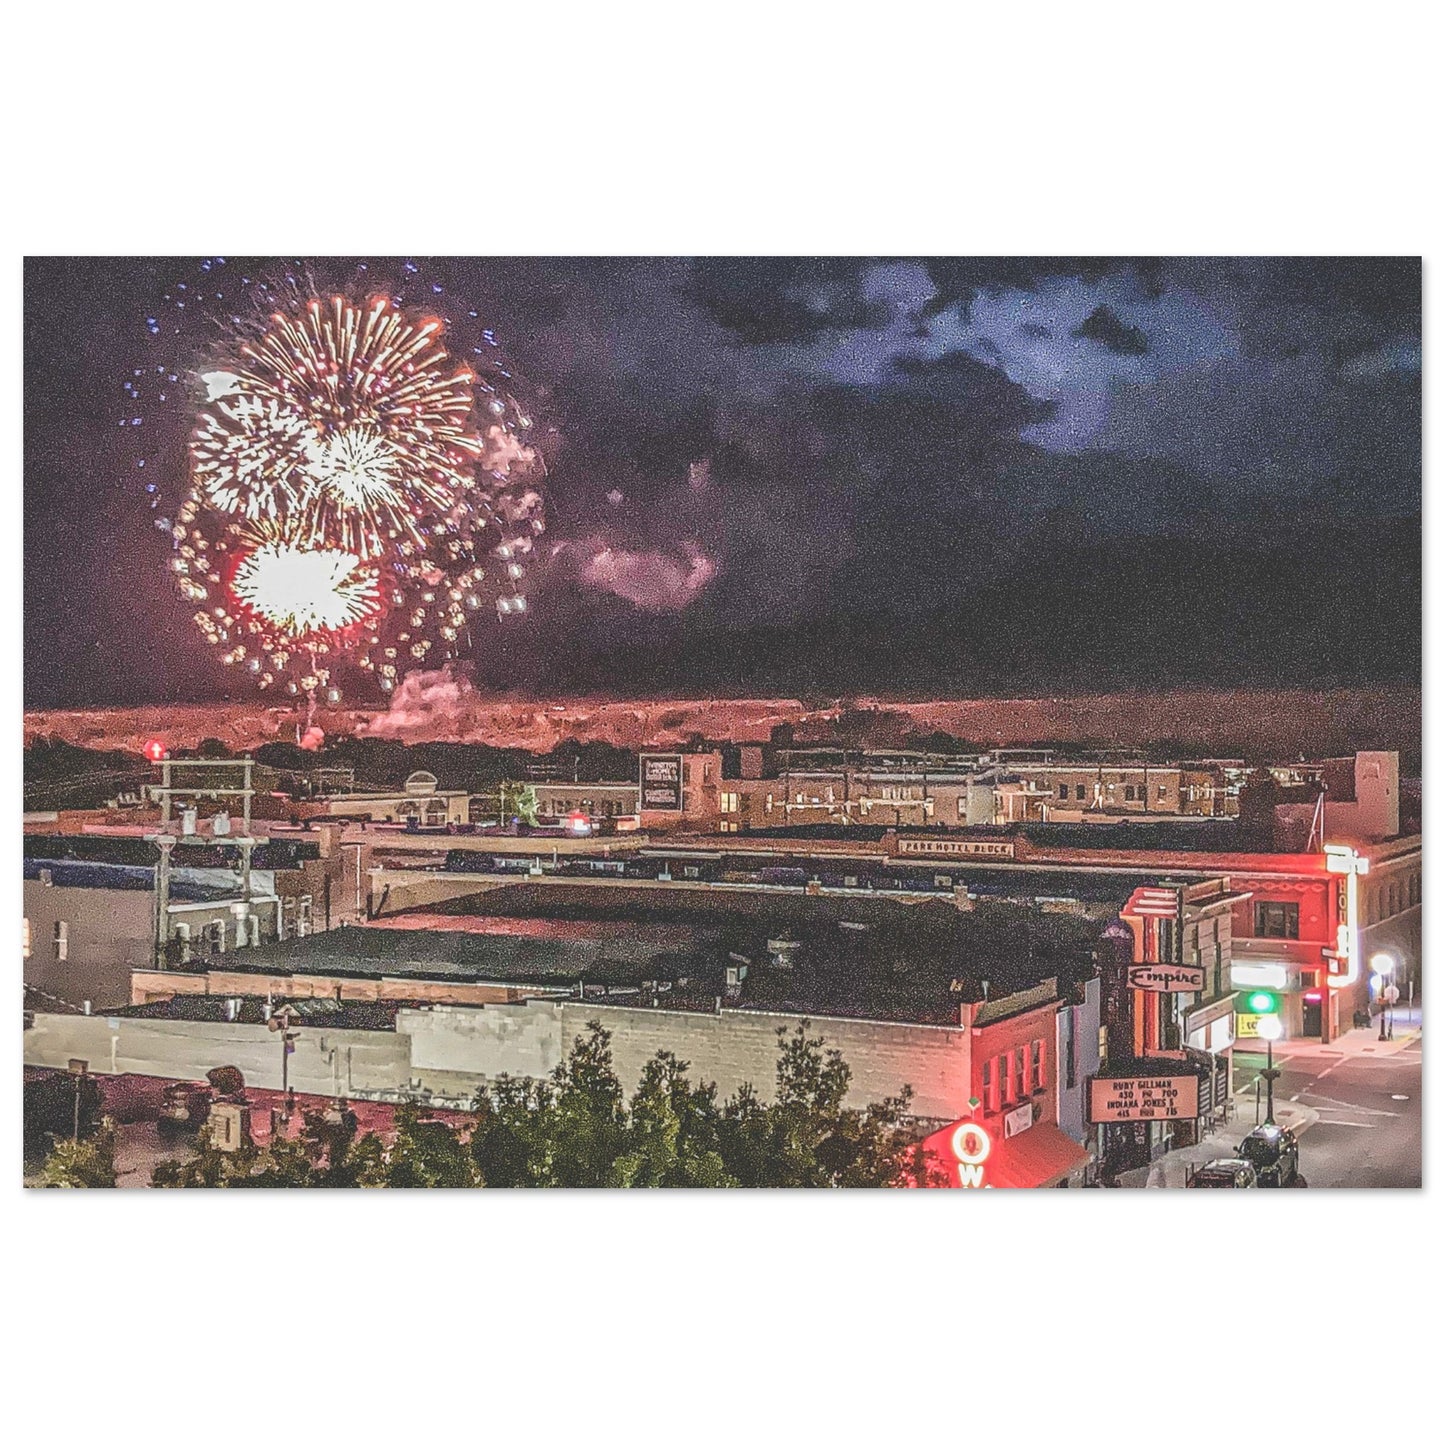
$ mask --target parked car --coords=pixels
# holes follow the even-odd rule
[[[1297,1184],[1299,1179],[1299,1156],[1298,1143],[1293,1131],[1286,1127],[1266,1124],[1258,1127],[1242,1140],[1237,1151],[1239,1158],[1253,1164],[1260,1187],[1287,1187]]]
[[[1227,1158],[1213,1161],[1201,1167],[1186,1182],[1186,1188],[1243,1188],[1258,1187],[1258,1179],[1253,1165],[1243,1158]]]

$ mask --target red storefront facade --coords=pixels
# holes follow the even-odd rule
[[[1059,1128],[1056,1107],[1058,1074],[1056,1014],[1069,1001],[1052,997],[1045,1002],[1010,1013],[1001,1012],[1017,1000],[1005,1000],[998,1014],[991,1017],[988,1003],[977,1007],[971,1026],[971,1106],[958,1119],[923,1139],[925,1151],[944,1188],[1041,1188],[1081,1182],[1093,1156]]]
[[[1231,912],[1232,963],[1231,986],[1241,997],[1256,989],[1278,994],[1285,1037],[1315,1037],[1327,1043],[1351,1027],[1372,1001],[1371,959],[1381,952],[1391,954],[1401,995],[1421,992],[1421,840],[1418,835],[1385,842],[1355,845],[1328,842],[1324,851],[1301,853],[1204,853],[1119,849],[1049,849],[1034,845],[1027,852],[1028,865],[1153,874],[1153,880],[1221,878],[1239,898]],[[1245,1017],[1238,1036],[1250,1037],[1247,1010],[1238,1010]]]

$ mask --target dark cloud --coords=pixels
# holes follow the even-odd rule
[[[1114,276],[1131,276],[1146,292],[1157,292],[1164,263],[1158,258],[1136,257],[1037,257],[929,258],[924,263],[939,292],[929,308],[935,312],[960,303],[966,311],[977,293],[1014,289],[1028,291],[1051,278],[1067,277],[1095,283]]]
[[[750,345],[809,341],[828,331],[880,325],[886,318],[886,307],[865,300],[858,290],[866,261],[801,258],[725,258],[696,261],[689,293],[717,324]]]
[[[1145,355],[1149,350],[1148,338],[1139,327],[1126,325],[1109,306],[1101,304],[1093,310],[1085,320],[1071,332],[1072,336],[1097,341],[1117,355]]]

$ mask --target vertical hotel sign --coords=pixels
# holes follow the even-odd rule
[[[683,803],[682,775],[683,763],[682,756],[677,754],[645,754],[640,757],[640,808],[642,812],[682,811]]]

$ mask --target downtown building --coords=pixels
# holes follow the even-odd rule
[[[464,1108],[478,1088],[501,1074],[544,1078],[592,1022],[609,1029],[618,1076],[629,1091],[658,1050],[671,1051],[724,1097],[746,1084],[767,1099],[774,1089],[779,1037],[804,1023],[843,1053],[853,1074],[847,1105],[860,1108],[913,1091],[907,1110],[921,1135],[972,1113],[992,1139],[993,1184],[1024,1188],[1086,1181],[1097,1155],[1084,1115],[1086,1082],[1098,1067],[1100,917],[1080,911],[1050,915],[1003,904],[962,910],[952,901],[779,895],[763,889],[525,880],[344,930],[276,943],[224,960],[135,972],[132,1004],[93,1018],[38,1013],[25,1038],[28,1065],[61,1068],[69,1057],[95,1059],[115,1073],[198,1079],[225,1062],[262,1088],[280,1087],[282,1059],[267,1015],[291,999],[305,1001],[287,1061],[287,1082],[300,1093]]]

